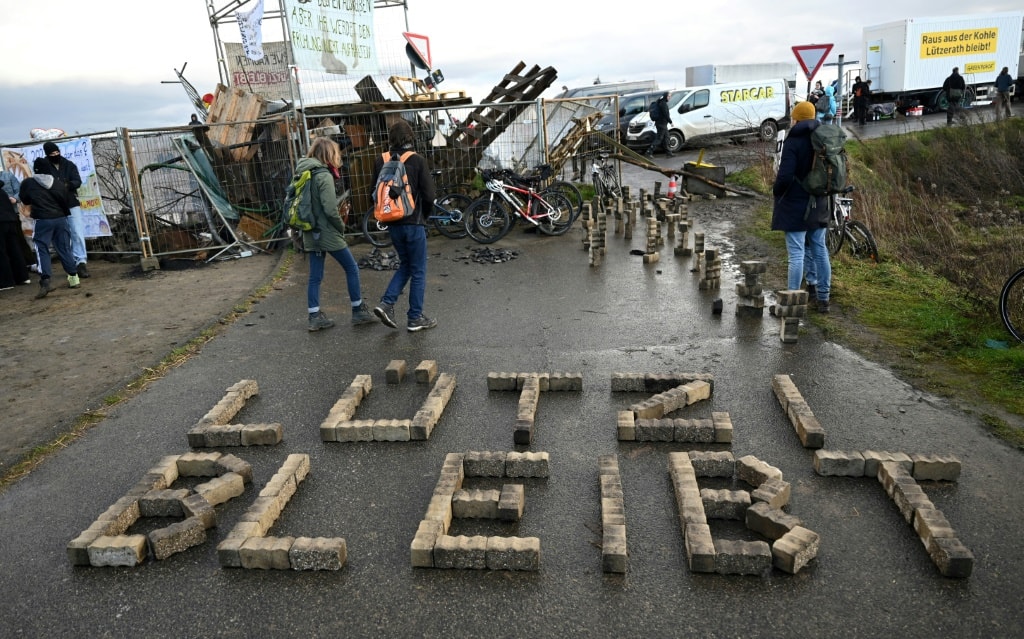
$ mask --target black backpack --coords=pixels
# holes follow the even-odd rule
[[[830,112],[830,99],[827,94],[823,94],[815,101],[815,111],[822,114]]]

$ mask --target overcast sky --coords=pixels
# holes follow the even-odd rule
[[[546,96],[553,96],[562,85],[577,86],[602,81],[655,79],[663,89],[684,86],[684,67],[707,64],[794,61],[792,45],[835,43],[829,62],[842,52],[848,61],[861,59],[862,27],[914,17],[974,14],[1021,9],[1021,0],[981,0],[972,4],[950,0],[908,1],[866,0],[834,6],[808,2],[745,0],[705,3],[653,0],[631,3],[601,3],[566,0],[518,0],[511,2],[456,0],[408,0],[408,30],[429,36],[434,65],[445,73],[444,90],[463,90],[479,101],[517,62],[555,68],[559,76]],[[31,128],[61,128],[70,134],[111,130],[117,127],[148,128],[186,123],[193,110],[182,87],[160,82],[176,80],[174,71],[187,63],[185,75],[201,94],[214,91],[218,78],[213,35],[205,0],[176,0],[170,3],[130,2],[126,0],[49,0],[33,3],[23,0],[0,0],[0,144],[25,141]],[[378,53],[382,60],[402,58],[403,9],[391,8],[377,10],[378,40],[386,43]],[[219,33],[223,41],[240,41],[236,24],[222,24]],[[234,7],[232,0],[212,0],[216,9]],[[277,0],[265,0],[267,12],[277,8]],[[264,30],[273,30],[273,21],[265,17]],[[385,83],[385,96],[397,99]]]

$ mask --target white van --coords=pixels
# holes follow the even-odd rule
[[[754,135],[765,141],[774,140],[781,125],[788,123],[790,102],[786,79],[779,78],[763,80],[693,87],[683,89],[670,93],[669,106],[672,122],[668,130],[668,147],[672,153],[680,150],[685,144],[694,143],[701,139],[719,137],[731,138]],[[655,126],[646,112],[635,116],[627,129],[626,144],[634,148],[648,147],[655,136]]]

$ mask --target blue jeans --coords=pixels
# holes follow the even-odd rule
[[[308,312],[313,313],[319,311],[320,305],[320,288],[323,277],[327,251],[309,252],[309,277],[307,289]],[[349,298],[353,305],[361,301],[361,286],[358,266],[348,247],[328,253],[345,269]]]
[[[805,258],[812,260],[818,300],[825,301],[829,299],[831,276],[831,266],[825,240],[826,228],[822,228],[811,231],[786,232],[786,243],[788,255],[788,287],[791,291],[800,289],[804,274],[804,266]],[[805,256],[805,241],[806,245],[809,256]]]
[[[69,217],[51,219],[36,219],[34,227],[33,240],[36,246],[38,258],[38,268],[42,279],[47,280],[52,277],[52,267],[49,249],[51,242],[57,252],[64,271],[69,275],[77,275],[77,264],[74,260],[71,247],[71,235]]]
[[[71,235],[71,242],[72,256],[76,264],[87,262],[87,253],[84,234],[84,218],[80,207],[77,206],[70,209],[71,215],[69,219],[69,228]]]
[[[394,305],[401,294],[407,282],[410,282],[408,319],[413,320],[422,316],[426,281],[427,244],[425,227],[413,224],[389,225],[389,234],[400,261],[400,266],[393,276],[381,300],[385,304]]]

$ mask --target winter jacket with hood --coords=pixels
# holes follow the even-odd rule
[[[339,203],[335,190],[333,173],[317,158],[303,157],[298,161],[294,173],[299,174],[306,170],[312,171],[311,182],[306,188],[313,188],[310,192],[315,222],[313,230],[303,232],[303,245],[305,252],[327,251],[331,252],[343,249],[347,246],[344,236],[344,224],[338,211]]]
[[[77,166],[72,162],[61,156],[51,157],[39,157],[34,161],[33,170],[36,174],[47,174],[57,178],[65,184],[67,193],[67,200],[69,208],[79,207],[80,203],[77,197],[77,190],[83,185]]]
[[[813,197],[805,191],[800,182],[809,173],[813,160],[813,149],[811,144],[810,135],[821,123],[814,119],[799,121],[788,133],[784,142],[779,169],[773,186],[774,204],[771,229],[789,232],[812,230],[826,226],[828,220],[827,197]]]
[[[819,121],[826,120],[830,121],[833,120],[837,112],[837,104],[834,96],[835,92],[834,87],[830,85],[824,88],[824,95],[828,97],[828,110],[823,113],[817,113],[816,116]]]
[[[31,206],[31,218],[36,219],[57,219],[71,215],[67,195],[67,189],[62,181],[46,174],[38,174],[30,178],[22,181],[19,196],[22,203]]]
[[[425,226],[428,212],[433,210],[433,202],[436,197],[436,188],[425,159],[417,153],[413,153],[405,162],[405,167],[410,187],[415,203],[415,214],[403,220],[388,224],[413,224]],[[375,167],[373,181],[374,185],[384,164],[383,157],[378,156],[375,161]],[[410,143],[399,148],[392,148],[389,152],[398,156],[408,151],[414,150]]]

